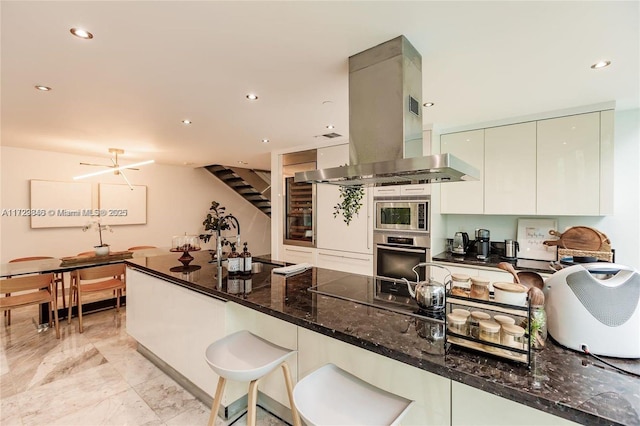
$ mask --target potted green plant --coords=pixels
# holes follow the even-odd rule
[[[96,229],[99,234],[99,239],[100,245],[94,246],[96,255],[99,256],[103,256],[109,254],[110,250],[109,245],[104,243],[102,237],[102,231],[106,231],[113,232],[110,226],[102,224],[99,220],[95,220],[87,223],[82,229],[84,233],[85,232],[90,229]]]
[[[210,208],[202,224],[203,224],[205,232],[199,235],[199,238],[206,243],[215,235],[216,237],[216,250],[218,247],[218,240],[220,243],[220,247],[230,244],[225,238],[221,236],[221,231],[228,230],[239,227],[237,219],[231,214],[225,214],[226,208],[216,201],[212,201]]]
[[[355,185],[351,186],[340,186],[339,190],[340,194],[340,202],[334,206],[334,211],[333,215],[335,219],[338,215],[342,215],[344,221],[348,226],[353,219],[354,215],[357,215],[362,205],[362,200],[364,196],[364,188],[360,185]]]

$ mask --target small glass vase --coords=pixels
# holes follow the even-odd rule
[[[546,312],[543,305],[533,305],[531,308],[531,318],[530,339],[531,349],[539,350],[544,349],[547,337],[547,319]]]

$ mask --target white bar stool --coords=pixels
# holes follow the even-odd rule
[[[401,397],[376,387],[356,377],[332,364],[327,364],[308,375],[298,382],[294,390],[294,400],[299,414],[307,425],[397,425],[414,403],[414,401]]]
[[[289,368],[284,360],[290,355],[296,351],[278,346],[255,335],[245,329],[222,338],[208,346],[205,353],[205,358],[210,367],[220,376],[218,382],[209,420],[208,425],[213,426],[221,401],[226,381],[231,380],[243,382],[250,382],[248,394],[248,410],[247,425],[251,426],[255,425],[256,417],[256,408],[258,385],[259,380],[279,367],[282,368],[292,412],[294,426],[300,426],[300,420],[294,404],[292,389],[292,381]]]

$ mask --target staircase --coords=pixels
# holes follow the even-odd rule
[[[205,167],[207,170],[269,217],[271,216],[271,207],[270,196],[271,192],[270,171],[265,171],[234,167],[229,167],[215,164]]]

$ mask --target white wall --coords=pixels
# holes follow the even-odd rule
[[[599,217],[586,217],[564,216],[556,217],[560,232],[573,225],[591,226],[603,232],[609,237],[616,252],[616,263],[628,265],[640,270],[640,167],[640,109],[615,112],[614,172],[614,215]],[[500,241],[507,238],[516,239],[518,216],[472,215],[445,215],[446,235],[451,239],[456,231],[467,231],[472,239],[475,228],[485,228],[491,230],[491,241]]]
[[[126,174],[132,184],[147,185],[147,224],[113,226],[113,233],[103,234],[103,239],[115,252],[136,245],[151,245],[170,248],[172,235],[199,234],[204,230],[202,224],[212,200],[216,200],[227,208],[227,212],[235,215],[240,222],[242,242],[247,241],[249,249],[253,255],[270,253],[270,219],[204,169],[156,164],[141,167],[139,171],[127,171]],[[0,150],[0,203],[0,209],[21,209],[30,207],[29,184],[30,179],[58,181],[72,181],[73,176],[97,170],[87,166],[80,166],[79,162],[108,164],[109,158],[98,158],[2,146]],[[82,232],[81,228],[51,228],[31,229],[29,217],[0,216],[0,260],[3,264],[11,258],[41,255],[59,257],[75,255],[80,252],[92,250],[98,243],[97,231]],[[96,191],[98,183],[125,183],[121,177],[110,173],[86,179],[93,184]],[[210,244],[202,248],[210,248]]]

